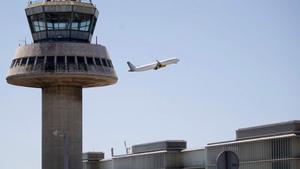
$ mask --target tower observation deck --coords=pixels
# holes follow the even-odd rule
[[[117,83],[117,77],[111,60],[106,48],[104,46],[90,43],[95,29],[99,13],[96,7],[91,1],[69,0],[46,0],[44,1],[29,1],[27,8],[25,10],[34,43],[18,47],[9,69],[7,76],[7,82],[13,85],[38,88],[42,88],[42,169],[82,169],[82,88],[107,86]]]

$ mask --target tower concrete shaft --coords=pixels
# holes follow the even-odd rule
[[[50,86],[42,89],[42,169],[82,169],[82,164],[81,160],[82,156],[82,90],[80,87],[66,86]]]

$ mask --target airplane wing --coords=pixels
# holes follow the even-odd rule
[[[163,65],[167,65],[174,64],[178,62],[178,60],[174,59],[168,59],[170,60],[165,60],[158,62]]]

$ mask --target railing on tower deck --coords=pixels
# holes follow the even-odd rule
[[[9,70],[18,74],[27,73],[80,73],[89,74],[108,73],[113,73],[113,72],[112,68],[95,65],[77,64],[37,64],[35,65],[21,65],[17,67],[13,67],[13,68]]]
[[[16,66],[11,66],[10,72],[13,74],[32,73],[83,73],[87,74],[108,73],[113,73],[113,67],[106,66],[102,65],[98,65],[96,64],[90,65],[83,63],[64,63],[60,64],[48,63],[24,64],[22,65],[19,61]]]
[[[65,2],[69,1],[78,2],[82,3],[93,4],[92,1],[93,0],[29,0],[28,3],[28,5],[33,5],[42,3],[47,2]]]

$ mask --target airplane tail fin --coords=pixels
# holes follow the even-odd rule
[[[135,71],[136,70],[136,66],[132,64],[132,63],[128,61],[127,63],[130,69],[128,70],[131,71]]]

